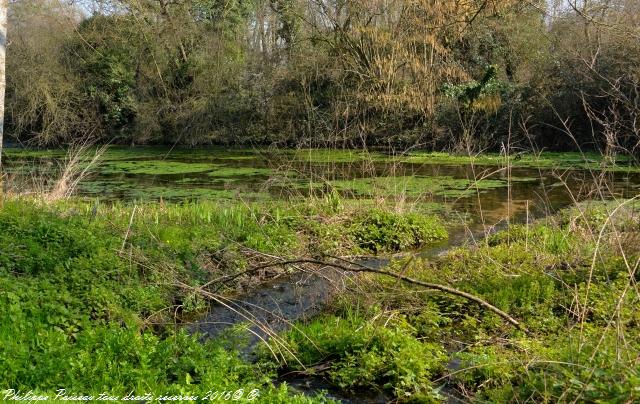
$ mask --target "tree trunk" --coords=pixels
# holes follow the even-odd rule
[[[6,38],[7,28],[7,12],[8,0],[0,0],[0,195],[3,191],[2,176],[2,151],[4,127],[4,104],[6,83],[5,74],[5,66],[6,46],[7,42]]]
[[[6,38],[7,28],[7,14],[8,0],[0,0],[0,206],[1,208],[4,200],[4,187],[2,163],[2,153],[4,126],[4,104],[6,83],[5,74],[5,66],[6,46],[7,42]]]

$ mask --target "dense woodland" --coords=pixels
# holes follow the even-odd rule
[[[532,1],[506,0],[134,0],[71,1],[63,0],[14,0],[10,2],[7,71],[7,132],[20,142],[43,145],[68,143],[81,139],[128,144],[263,144],[347,147],[392,146],[461,151],[509,148],[597,149],[608,154],[640,154],[640,2],[633,0]]]

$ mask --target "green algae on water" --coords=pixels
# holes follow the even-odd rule
[[[183,174],[202,172],[210,171],[218,166],[214,164],[204,163],[190,163],[174,161],[160,160],[144,160],[142,161],[125,161],[114,163],[114,162],[105,164],[100,167],[100,173],[105,174],[118,174],[122,173],[133,174],[158,175]]]
[[[418,198],[433,195],[451,197],[463,197],[475,194],[478,191],[507,187],[507,181],[492,179],[485,179],[477,181],[455,178],[448,176],[427,177],[411,176],[403,176],[401,177],[385,177],[363,178],[351,180],[344,180],[328,181],[332,186],[341,191],[351,192],[357,195],[380,194],[384,196],[402,195],[414,198]]]
[[[280,174],[276,169],[256,167],[241,167],[217,167],[211,172],[207,173],[208,176],[215,177],[229,177],[252,176],[267,176],[272,175],[277,173]]]

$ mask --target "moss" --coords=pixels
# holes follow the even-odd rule
[[[506,187],[508,183],[502,180],[488,179],[476,181],[445,176],[424,177],[416,176],[402,176],[400,177],[380,177],[330,181],[331,185],[344,192],[351,192],[358,195],[374,195],[393,196],[404,195],[408,197],[417,198],[433,195],[453,198],[471,196],[475,195],[478,191],[482,192],[491,189]]]
[[[264,200],[269,199],[269,195],[265,193],[228,189],[195,188],[193,187],[188,188],[162,187],[153,186],[142,189],[136,189],[129,193],[128,198],[136,200],[145,200],[162,199],[176,202],[183,200],[203,199],[215,201],[220,200],[236,200],[240,199],[251,200]]]
[[[157,175],[178,174],[184,174],[211,171],[216,165],[204,163],[190,163],[162,160],[143,160],[141,161],[132,161],[110,162],[106,163],[100,167],[101,174],[117,174],[121,173],[134,174]]]
[[[253,160],[266,161],[295,161],[303,163],[357,163],[361,162],[457,165],[504,166],[508,163],[514,167],[550,169],[589,169],[598,171],[602,170],[614,172],[639,172],[640,168],[631,165],[631,160],[626,156],[619,156],[614,163],[606,162],[602,155],[594,152],[579,153],[575,152],[543,152],[538,154],[524,153],[514,153],[507,158],[503,155],[492,153],[468,156],[439,152],[430,152],[416,151],[395,155],[358,150],[342,149],[281,149],[277,150],[249,149],[229,149],[218,147],[191,149],[178,148],[170,149],[160,146],[137,147],[133,148],[112,145],[102,156],[103,161],[118,161],[134,159],[142,159],[163,161],[167,158],[200,161],[249,161]],[[8,159],[40,158],[63,158],[67,152],[63,149],[36,149],[6,148],[2,151]]]
[[[381,153],[362,151],[363,150],[340,149],[298,149],[296,150],[285,150],[278,152],[286,157],[290,157],[297,161],[308,163],[350,163],[366,161],[385,161],[389,158]]]
[[[278,173],[278,175],[287,175],[284,173],[280,173],[275,169],[256,167],[219,167],[212,171],[206,174],[209,176],[216,177],[239,177],[262,176],[267,176],[272,175]]]
[[[469,156],[463,155],[454,155],[446,153],[422,152],[412,152],[407,157],[401,158],[401,161],[419,164],[438,164],[449,165],[472,164],[482,166],[504,166],[508,164],[513,167],[544,169],[578,169],[615,172],[639,172],[640,168],[632,165],[629,158],[625,156],[619,156],[614,163],[606,163],[602,155],[597,153],[559,152],[543,152],[538,154],[522,153],[514,154],[507,157],[503,155],[490,153]]]

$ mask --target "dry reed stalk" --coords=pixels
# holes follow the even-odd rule
[[[75,192],[79,183],[85,179],[91,174],[91,170],[98,162],[109,145],[104,145],[100,147],[90,157],[90,150],[93,144],[89,143],[84,143],[77,146],[72,146],[69,150],[65,159],[64,166],[61,174],[51,190],[44,195],[45,201],[50,202],[71,197]],[[89,155],[91,160],[86,161]]]

